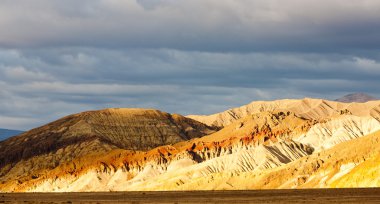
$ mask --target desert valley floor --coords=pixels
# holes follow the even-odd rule
[[[298,190],[268,190],[234,191],[201,191],[151,192],[122,192],[106,193],[102,192],[94,193],[20,193],[0,194],[0,202],[3,203],[56,203],[141,203],[321,203],[325,204],[332,203],[378,203],[380,200],[380,189],[376,188],[353,188],[349,189],[308,189]]]

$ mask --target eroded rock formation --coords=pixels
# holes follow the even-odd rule
[[[110,109],[80,113],[66,117],[42,127],[34,129],[0,143],[0,150],[5,153],[0,156],[0,191],[43,191],[114,191],[137,190],[202,190],[325,187],[358,187],[379,186],[380,170],[379,152],[380,132],[380,101],[348,104],[315,99],[303,100],[286,100],[270,102],[254,102],[246,106],[209,116],[191,117],[207,124],[175,114],[170,114],[155,110],[135,109]]]

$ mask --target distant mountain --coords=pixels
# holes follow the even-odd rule
[[[349,103],[355,102],[362,103],[370,101],[377,100],[376,98],[367,94],[363,93],[352,93],[354,94],[349,94],[335,100],[336,101],[340,102]]]
[[[12,136],[14,136],[22,133],[24,131],[14,130],[4,129],[0,129],[0,141],[4,140]]]

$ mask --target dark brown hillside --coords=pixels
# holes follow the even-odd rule
[[[0,167],[8,166],[0,171],[0,176],[20,160],[26,160],[35,156],[52,153],[58,158],[63,158],[66,160],[70,160],[80,155],[102,153],[106,152],[112,149],[147,150],[163,145],[176,143],[209,134],[213,132],[211,128],[199,122],[184,117],[179,115],[173,115],[156,110],[138,109],[107,109],[105,110],[85,112],[68,116],[46,125],[29,131],[0,143]],[[65,152],[64,158],[59,156],[60,152]]]

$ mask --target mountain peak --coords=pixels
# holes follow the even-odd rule
[[[349,94],[335,100],[336,101],[340,102],[349,103],[355,102],[362,103],[370,101],[376,100],[378,99],[374,97],[364,93],[351,93],[353,94]]]

